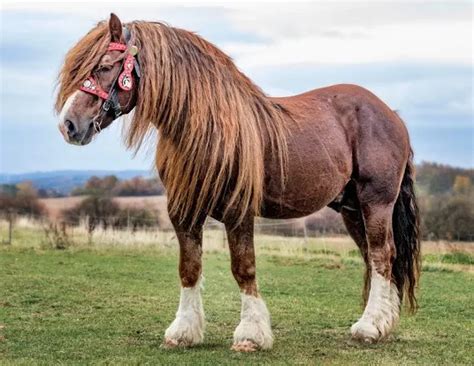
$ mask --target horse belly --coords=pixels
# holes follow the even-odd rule
[[[285,184],[282,188],[280,176],[274,166],[267,166],[266,173],[265,192],[263,201],[262,212],[262,217],[281,219],[303,217],[321,209],[334,200],[343,190],[350,178],[352,170],[352,159],[350,146],[348,146],[344,132],[334,128],[332,123],[313,124],[301,129],[301,133],[293,133],[288,145],[289,157]]]

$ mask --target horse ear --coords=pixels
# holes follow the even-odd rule
[[[111,37],[111,42],[119,42],[121,41],[122,33],[122,25],[120,20],[116,14],[112,13],[111,12],[109,23],[109,29]]]

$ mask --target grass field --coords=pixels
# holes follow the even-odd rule
[[[22,239],[12,246],[1,246],[0,253],[0,364],[243,364],[250,363],[273,364],[457,364],[472,364],[472,345],[474,341],[473,274],[435,265],[437,261],[472,266],[472,254],[428,254],[420,292],[420,310],[416,316],[403,315],[400,326],[391,338],[377,345],[361,345],[350,340],[349,328],[361,313],[362,266],[356,258],[321,252],[316,255],[281,255],[276,251],[260,250],[258,257],[258,273],[261,290],[271,312],[275,341],[273,350],[254,354],[238,354],[230,351],[233,331],[239,320],[240,300],[237,287],[231,275],[228,255],[223,251],[206,252],[204,260],[205,288],[203,294],[207,323],[205,344],[192,349],[166,350],[160,347],[165,329],[173,319],[179,298],[176,251],[164,248],[121,248],[114,246],[72,247],[67,250],[52,250],[37,242],[33,232],[24,232]]]

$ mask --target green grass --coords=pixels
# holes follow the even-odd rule
[[[435,262],[440,263],[457,264],[470,265],[474,265],[474,256],[473,254],[456,251],[444,254],[429,254],[424,256],[424,262]]]
[[[238,354],[230,351],[233,331],[239,320],[239,293],[230,272],[228,255],[221,253],[206,253],[204,259],[205,289],[203,294],[207,323],[205,344],[195,348],[180,350],[167,350],[160,348],[165,329],[173,319],[179,299],[179,284],[177,276],[177,257],[174,252],[154,250],[87,249],[55,251],[51,249],[4,247],[0,251],[0,364],[252,364],[409,364],[473,364],[469,350],[474,341],[472,295],[474,291],[474,282],[471,274],[461,272],[427,271],[423,273],[420,297],[420,311],[414,317],[403,314],[401,323],[391,339],[376,345],[361,345],[350,340],[349,329],[361,313],[362,268],[359,262],[330,258],[315,258],[311,259],[263,255],[258,256],[258,273],[261,290],[271,312],[275,341],[273,350],[252,354]]]

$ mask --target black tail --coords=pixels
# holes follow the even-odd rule
[[[393,264],[392,271],[392,277],[398,289],[401,300],[406,295],[410,311],[415,312],[417,308],[417,302],[415,294],[420,272],[420,243],[419,220],[419,213],[414,190],[414,169],[412,159],[414,155],[411,151],[404,174],[399,195],[394,208],[393,219],[393,230],[396,249],[396,257]]]

